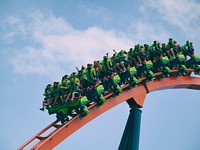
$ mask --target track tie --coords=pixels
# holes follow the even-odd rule
[[[48,137],[48,136],[43,137],[41,136],[36,136],[37,139],[42,140],[49,138]]]
[[[64,125],[60,125],[56,124],[52,126],[56,127],[54,128],[59,128]]]

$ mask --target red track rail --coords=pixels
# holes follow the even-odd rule
[[[78,115],[71,119],[70,121],[63,125],[58,124],[59,122],[58,120],[54,122],[45,128],[28,141],[17,150],[22,150],[31,143],[35,140],[38,139],[39,141],[30,149],[33,150],[50,150],[60,143],[65,139],[87,123],[100,115],[108,110],[125,101],[126,101],[130,104],[129,105],[137,103],[136,104],[140,107],[142,107],[144,103],[146,95],[150,92],[153,91],[166,89],[179,88],[183,88],[200,90],[200,78],[198,77],[182,76],[175,77],[177,76],[166,78],[159,78],[159,76],[163,73],[156,73],[157,78],[154,80],[150,82],[146,83],[141,82],[136,88],[128,89],[129,85],[126,85],[122,87],[123,91],[120,95],[114,98],[112,96],[113,93],[110,93],[105,96],[106,100],[106,101],[101,107],[97,108],[94,104],[90,106],[89,107],[90,112],[87,116],[80,120],[79,115]],[[41,135],[48,131],[48,130],[54,126],[54,130],[50,133],[47,136],[43,137]],[[187,71],[191,72],[194,70],[189,70]],[[178,72],[175,69],[174,72]],[[140,81],[144,79],[145,78],[141,79],[140,80]]]

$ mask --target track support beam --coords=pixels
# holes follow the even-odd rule
[[[139,108],[135,107],[130,110],[130,112],[126,125],[118,150],[139,150],[139,144],[140,132],[141,116],[142,112]]]

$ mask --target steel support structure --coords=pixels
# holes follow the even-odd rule
[[[139,127],[141,116],[141,111],[139,108],[143,107],[145,100],[147,94],[153,91],[178,88],[183,88],[196,90],[200,90],[200,77],[181,76],[177,77],[176,76],[167,78],[158,78],[161,73],[156,74],[156,79],[150,82],[146,83],[141,83],[136,87],[129,90],[129,85],[122,86],[123,92],[118,96],[113,98],[111,92],[105,96],[106,102],[102,106],[97,108],[94,104],[88,107],[90,112],[87,116],[80,120],[78,115],[71,119],[70,121],[63,125],[59,124],[59,121],[56,121],[51,124],[38,133],[32,138],[22,145],[18,150],[22,150],[27,149],[28,146],[36,140],[40,140],[36,144],[28,149],[35,150],[51,150],[55,147],[61,142],[76,131],[89,122],[103,113],[121,103],[126,101],[129,105],[131,109],[129,117],[126,128],[129,128],[129,130],[125,129],[125,133],[130,134],[128,140],[132,140],[131,144],[137,143],[137,141],[139,145]],[[122,137],[122,142],[125,143],[127,137]],[[49,133],[50,128],[54,128],[54,130]],[[119,149],[122,150],[130,150],[128,149]],[[131,129],[131,125],[132,127],[134,129]],[[47,133],[44,137],[43,135]]]
[[[126,124],[122,138],[119,146],[118,150],[139,150],[139,144],[140,132],[141,116],[142,112],[139,108],[135,107],[130,110],[130,113]]]

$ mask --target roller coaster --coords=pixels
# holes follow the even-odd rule
[[[52,149],[80,128],[92,120],[108,110],[125,101],[127,102],[131,110],[118,150],[139,150],[139,141],[141,113],[141,108],[143,107],[146,95],[153,91],[178,88],[183,88],[196,90],[200,90],[200,78],[197,76],[200,75],[200,56],[196,55],[192,55],[190,59],[186,60],[186,57],[182,54],[176,55],[176,58],[169,60],[167,56],[160,56],[158,53],[159,58],[157,61],[147,60],[143,61],[141,64],[127,67],[125,71],[118,72],[109,76],[105,82],[101,82],[97,85],[93,86],[92,90],[84,91],[84,94],[80,96],[75,100],[59,105],[51,105],[46,108],[49,114],[56,114],[57,120],[55,121],[39,132],[18,149],[22,150],[32,143],[38,141],[29,149],[34,150],[48,150]],[[192,74],[198,75],[193,77]],[[43,136],[46,132],[47,136]],[[86,72],[84,77],[87,77]],[[126,60],[122,59],[124,63]]]

